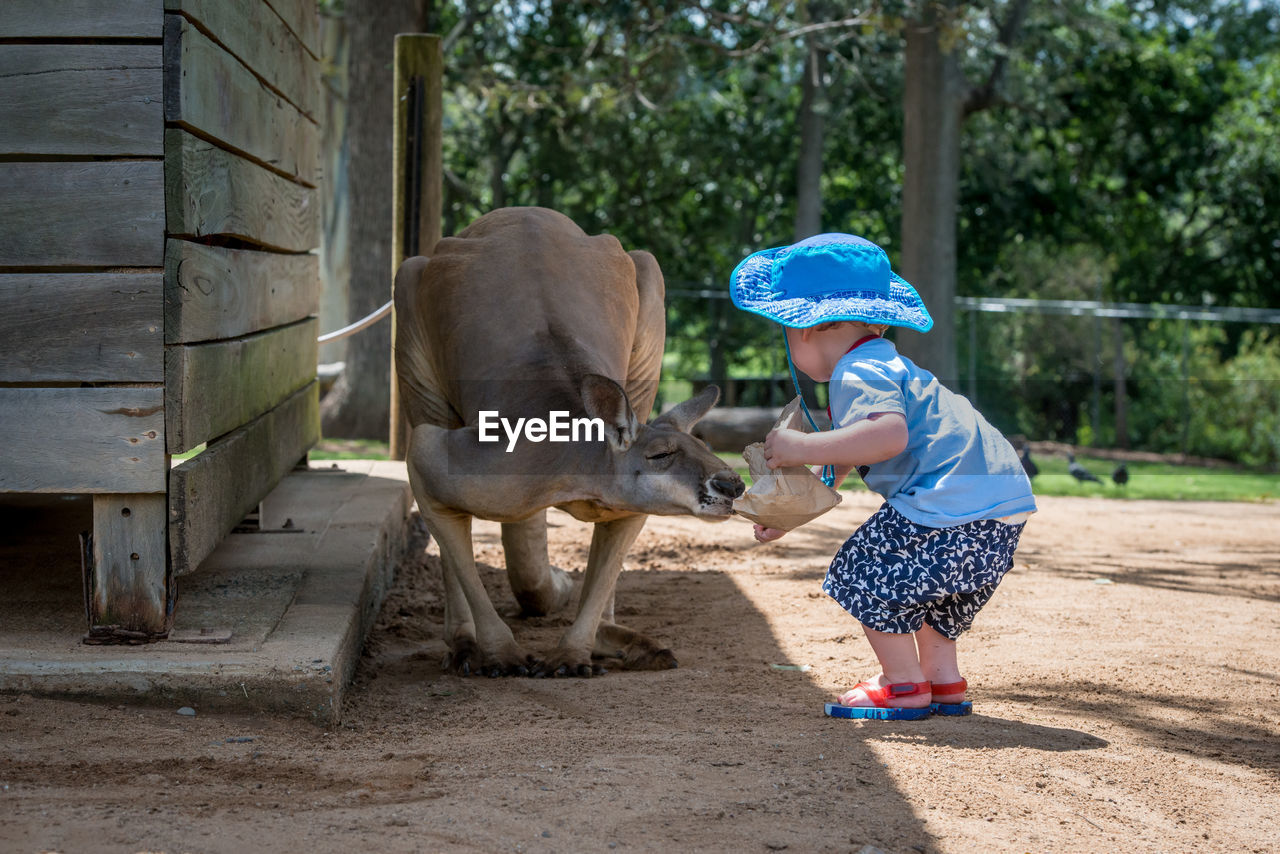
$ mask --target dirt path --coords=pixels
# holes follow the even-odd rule
[[[672,645],[681,667],[661,673],[614,673],[592,680],[492,680],[441,675],[441,604],[435,551],[403,568],[361,665],[343,726],[329,731],[286,719],[207,714],[181,718],[172,710],[0,696],[0,851],[121,851],[860,851],[866,844],[888,852],[1275,851],[1280,798],[1280,514],[1276,506],[1045,499],[1023,538],[1016,567],[963,643],[962,656],[977,710],[971,718],[901,723],[836,721],[821,714],[823,700],[876,668],[857,625],[818,591],[821,573],[839,543],[876,505],[861,493],[815,524],[770,547],[756,546],[740,521],[711,527],[685,519],[651,519],[619,584],[619,618]],[[552,560],[570,569],[583,564],[589,531],[564,515],[553,515]],[[509,616],[497,526],[479,525],[476,553]],[[519,640],[549,649],[566,621],[555,617],[513,622]],[[774,669],[775,664],[810,665],[808,672]]]

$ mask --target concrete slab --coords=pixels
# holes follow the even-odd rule
[[[216,644],[164,642],[139,646],[92,646],[79,642],[87,629],[77,535],[91,527],[91,503],[81,496],[0,496],[0,691],[165,703],[202,709],[285,712],[333,723],[340,718],[343,692],[353,672],[363,643],[407,544],[412,497],[403,463],[379,461],[318,462],[288,475],[264,502],[268,523],[293,533],[232,533],[195,572],[179,577],[173,636],[199,636],[230,629],[230,641]]]

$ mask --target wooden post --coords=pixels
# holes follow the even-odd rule
[[[150,494],[97,494],[93,496],[93,535],[90,564],[85,567],[85,590],[89,631],[84,640],[88,643],[138,643],[165,638],[171,626],[175,591],[168,560],[168,503],[166,493]]]
[[[394,95],[392,280],[401,263],[407,258],[431,253],[441,236],[442,198],[442,76],[443,60],[440,37],[436,35],[400,34],[395,39]],[[402,414],[394,356],[396,321],[393,309],[390,423],[390,458],[403,461],[407,452],[407,424]]]

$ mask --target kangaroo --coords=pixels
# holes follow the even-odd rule
[[[401,403],[411,428],[406,465],[418,508],[440,549],[445,591],[446,668],[459,674],[589,676],[600,673],[604,658],[634,670],[676,667],[673,653],[640,633],[614,623],[614,593],[624,557],[650,514],[727,519],[744,482],[688,430],[718,401],[718,389],[711,387],[646,424],[656,394],[665,339],[664,280],[655,258],[647,251],[626,252],[611,234],[589,236],[561,213],[533,207],[496,209],[436,246],[432,256],[406,259],[395,276],[396,366]],[[576,617],[552,651],[539,657],[522,648],[496,611],[476,569],[471,538],[472,517],[501,522],[507,575],[524,615],[547,614],[567,604],[573,591],[570,575],[548,563],[546,508],[557,507],[595,526]],[[596,426],[573,441],[552,441],[556,421]],[[526,425],[523,439],[510,425]]]

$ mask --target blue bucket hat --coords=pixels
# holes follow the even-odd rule
[[[827,322],[848,320],[907,327],[926,333],[934,324],[917,290],[891,270],[888,257],[881,247],[860,237],[839,233],[823,233],[788,246],[763,250],[749,255],[734,270],[731,279],[731,295],[734,306],[792,328],[805,328]]]

